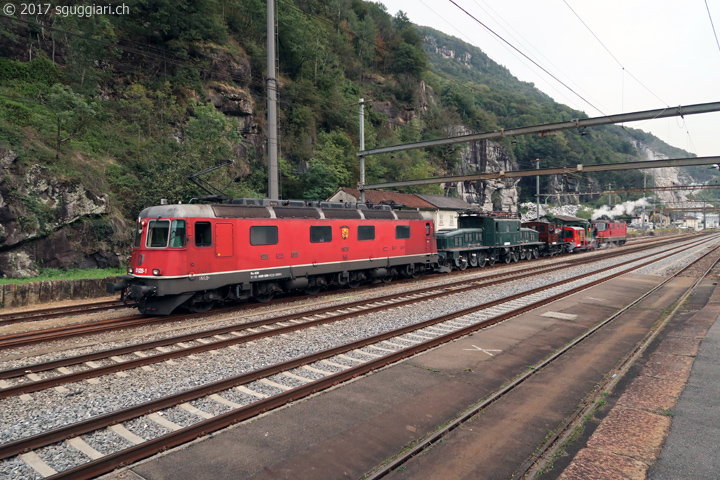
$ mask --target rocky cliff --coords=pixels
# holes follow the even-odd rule
[[[0,270],[0,275],[5,277],[22,278],[36,275],[40,267],[54,267],[83,268],[120,266],[120,250],[113,247],[113,240],[123,241],[124,222],[106,218],[108,211],[108,197],[90,192],[79,183],[64,182],[53,176],[46,167],[34,164],[28,159],[22,159],[12,150],[0,149]]]

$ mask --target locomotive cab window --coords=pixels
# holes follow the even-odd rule
[[[366,226],[360,225],[362,226],[358,226],[357,235],[357,239],[360,241],[371,240],[375,240],[375,226],[370,226],[364,225]]]
[[[401,226],[396,226],[396,239],[409,239],[410,237],[410,226],[406,226],[400,225]]]
[[[149,248],[164,248],[168,246],[168,242],[170,226],[170,220],[154,220],[149,222],[147,240],[145,245]]]
[[[310,226],[310,239],[311,243],[327,243],[332,241],[332,227],[328,226]]]
[[[426,223],[425,228],[425,232],[426,236],[429,236],[430,234],[430,224],[428,223]]]
[[[169,244],[170,248],[184,248],[186,245],[186,221],[177,219],[172,221]]]
[[[135,236],[134,241],[134,248],[140,248],[142,244],[142,242],[143,225],[141,221],[137,221],[136,224]]]
[[[251,245],[276,245],[278,242],[278,226],[252,226],[250,229],[250,241]]]
[[[204,247],[212,245],[212,237],[211,222],[196,222],[195,225],[195,245],[199,247]]]

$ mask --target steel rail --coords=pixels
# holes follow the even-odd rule
[[[123,464],[137,460],[185,442],[198,436],[246,419],[268,410],[400,360],[546,304],[550,303],[621,275],[654,263],[659,260],[651,260],[610,275],[483,321],[398,351],[293,389],[286,392],[182,429],[109,456],[50,477],[54,480],[61,478],[91,478]],[[377,335],[226,379],[91,419],[13,442],[0,447],[0,459],[57,442],[189,401],[243,384],[395,337],[486,309],[498,304],[509,302],[580,279],[598,274],[591,272],[579,276],[527,291],[486,304],[475,306]]]
[[[111,308],[129,308],[117,300],[90,303],[78,304],[62,307],[52,307],[8,313],[0,313],[0,326],[25,321],[35,321],[62,315],[68,313],[81,312],[85,312],[89,310]]]

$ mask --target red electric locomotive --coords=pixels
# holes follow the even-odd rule
[[[585,228],[574,226],[562,226],[562,240],[567,252],[571,253],[573,252],[587,250],[589,246],[585,236]]]
[[[123,283],[108,283],[108,292],[122,291],[122,298],[135,302],[141,313],[167,315],[180,306],[196,312],[209,310],[215,303],[253,298],[261,302],[270,300],[276,293],[297,290],[312,294],[329,285],[342,285],[353,287],[373,279],[390,280],[394,275],[413,276],[437,267],[438,259],[433,223],[419,212],[392,211],[388,208],[370,208],[362,204],[355,204],[239,199],[230,204],[159,205],[142,210],[137,221],[134,247],[127,274],[121,277]]]
[[[627,226],[625,222],[620,222],[609,220],[598,220],[592,222],[593,232],[596,241],[598,245],[624,245],[627,239]]]

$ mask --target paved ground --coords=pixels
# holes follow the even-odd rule
[[[720,290],[713,281],[705,280],[671,320],[664,330],[626,376],[608,401],[608,407],[585,424],[586,434],[568,450],[571,456],[556,463],[553,474],[543,476],[540,480],[549,480],[559,475],[559,480],[644,480],[649,477],[654,480],[719,479],[717,447],[720,441],[720,424],[717,414],[720,375],[717,366],[720,359],[720,321]]]
[[[657,462],[650,469],[648,478],[652,480],[690,479],[697,480],[717,480],[720,476],[720,416],[718,410],[720,403],[720,340],[720,322],[716,321],[710,329],[701,344],[699,352],[694,362],[688,383],[674,411],[670,435],[667,439]]]

